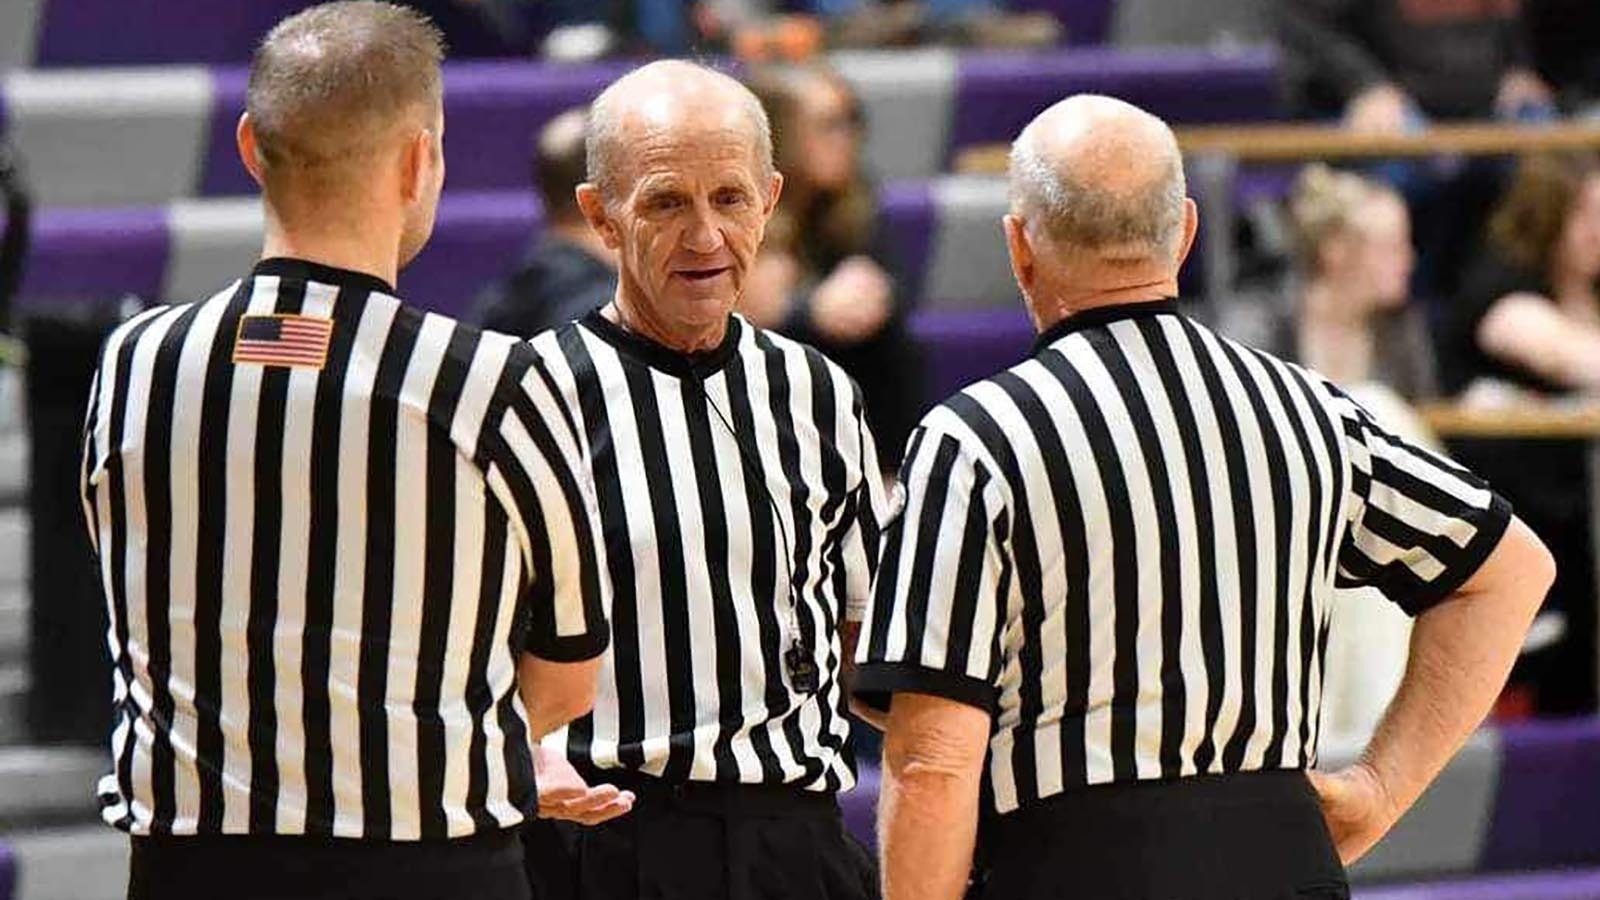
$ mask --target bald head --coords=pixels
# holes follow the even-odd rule
[[[1013,144],[1010,163],[1010,184],[1013,211],[1062,246],[1110,259],[1134,261],[1174,256],[1184,237],[1186,187],[1181,156],[1173,131],[1160,119],[1132,105],[1109,97],[1081,94],[1056,103],[1032,121]]]
[[[627,188],[630,168],[630,146],[636,146],[639,136],[648,132],[679,134],[688,138],[698,131],[712,133],[738,132],[749,140],[755,173],[763,183],[773,173],[771,129],[766,115],[757,97],[739,81],[701,65],[669,59],[649,64],[628,73],[605,89],[591,106],[586,146],[588,178],[608,201],[616,200]]]
[[[246,103],[263,169],[269,180],[300,174],[325,175],[331,181],[356,173],[383,138],[405,127],[432,128],[441,103],[442,37],[423,15],[401,6],[374,0],[347,0],[314,6],[282,21],[267,35],[252,59]]]

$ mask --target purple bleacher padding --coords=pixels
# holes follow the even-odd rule
[[[532,193],[466,193],[447,195],[441,204],[432,239],[415,261],[403,271],[398,288],[406,302],[456,318],[464,314],[481,288],[514,266],[542,222],[542,212]]]
[[[1012,0],[1011,8],[1017,10],[1038,10],[1052,13],[1065,28],[1067,44],[1075,46],[1088,46],[1104,44],[1108,41],[1115,8],[1115,0]]]
[[[198,190],[201,196],[236,196],[256,193],[257,187],[238,156],[235,138],[237,123],[244,109],[248,70],[242,67],[217,67],[213,72],[213,99],[207,151],[202,162],[203,172]]]
[[[578,66],[516,62],[469,62],[450,65],[445,72],[446,117],[445,140],[448,185],[451,189],[528,188],[531,150],[535,133],[547,121],[567,109],[587,104],[609,83],[632,68],[634,63],[602,63]]]
[[[903,181],[885,184],[879,195],[883,234],[891,260],[901,279],[900,289],[913,305],[921,299],[924,278],[928,268],[935,224],[935,210],[929,181]]]
[[[448,190],[523,189],[530,187],[530,161],[533,137],[544,123],[566,109],[587,103],[613,80],[630,69],[633,63],[605,63],[570,66],[505,61],[452,63],[444,68],[446,108],[445,143]],[[253,193],[256,187],[236,155],[235,123],[244,109],[247,72],[243,67],[222,67],[214,71],[215,85],[211,129],[201,192],[209,197]]]
[[[1182,49],[1126,51],[1092,49],[1063,53],[972,53],[960,57],[951,142],[953,148],[1011,140],[1038,113],[1067,95],[1089,92],[1118,96],[1174,123],[1267,120],[1278,112],[1277,54],[1269,48],[1253,48],[1229,53]]]
[[[964,311],[921,311],[911,317],[911,330],[923,345],[927,361],[926,400],[930,403],[940,402],[969,384],[995,374],[1024,360],[1029,353],[1035,333],[1019,299],[1013,308]]]
[[[1358,888],[1353,893],[1353,900],[1593,900],[1600,897],[1600,869],[1574,869],[1511,875],[1504,875],[1428,883]]]
[[[66,66],[236,62],[247,59],[252,48],[272,25],[287,14],[312,4],[308,0],[85,0],[50,0],[45,7],[35,63],[39,66]]]
[[[881,783],[880,771],[878,766],[862,761],[858,766],[857,783],[853,789],[839,795],[841,810],[846,827],[856,838],[870,848],[876,847],[876,834],[875,823],[877,806]]]
[[[14,853],[8,844],[0,842],[0,900],[11,900],[15,895],[17,876],[17,865]]]
[[[111,300],[130,293],[149,299],[160,299],[170,246],[164,208],[158,206],[109,210],[83,209],[45,209],[34,218],[32,243],[18,299],[21,309],[39,309],[51,304]]]
[[[1571,721],[1524,724],[1502,728],[1503,761],[1493,818],[1481,859],[1482,869],[1515,869],[1600,863],[1600,718]]]

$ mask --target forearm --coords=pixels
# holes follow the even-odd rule
[[[1386,790],[1396,817],[1408,809],[1489,712],[1515,662],[1530,623],[1551,581],[1534,568],[1521,579],[1501,580],[1493,589],[1466,591],[1419,616],[1414,627],[1407,670],[1396,696],[1362,759]],[[1525,526],[1514,522],[1514,529],[1525,531]]]
[[[879,820],[885,900],[958,900],[964,892],[969,878],[977,831],[979,793],[990,724],[988,712],[939,697],[910,693],[894,694],[887,720]]]
[[[888,747],[880,797],[880,834],[884,863],[884,900],[958,900],[966,889],[976,841],[980,773],[942,770],[912,762],[891,759]]]
[[[518,688],[528,719],[531,740],[536,743],[548,734],[589,712],[593,705],[599,662],[594,660],[577,663],[553,663],[525,653],[519,663]]]

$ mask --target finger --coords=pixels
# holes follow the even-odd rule
[[[619,799],[586,813],[576,819],[583,825],[594,825],[617,818],[630,812],[633,805],[631,801],[623,801]]]
[[[591,789],[582,796],[568,800],[557,805],[562,814],[580,814],[606,805],[616,800],[622,794],[612,785],[602,785]]]

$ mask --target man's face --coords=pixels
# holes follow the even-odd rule
[[[623,289],[667,327],[688,331],[711,327],[724,320],[737,304],[777,198],[780,178],[763,179],[750,124],[739,117],[723,116],[724,121],[709,126],[690,123],[644,123],[632,131],[627,145],[631,154],[620,176],[620,195],[607,204],[607,213],[617,250]]]

